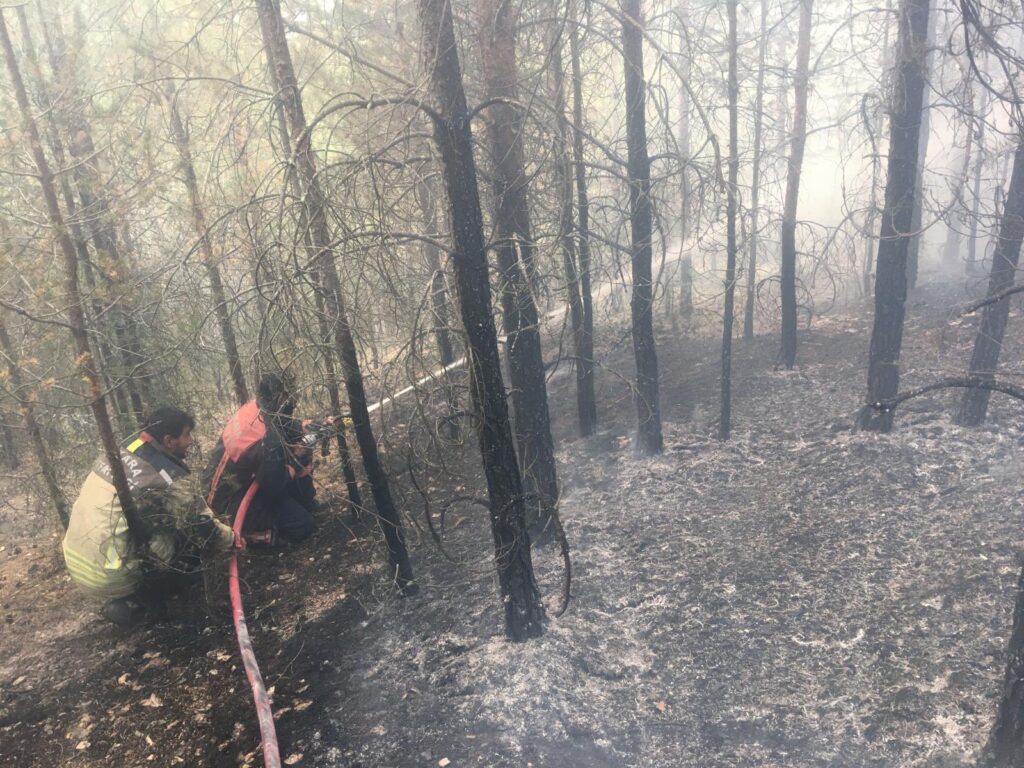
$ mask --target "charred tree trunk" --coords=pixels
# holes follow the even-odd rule
[[[978,112],[977,129],[975,139],[975,149],[974,172],[972,187],[968,250],[966,272],[968,276],[974,276],[980,273],[980,260],[977,251],[982,179],[985,157],[985,130],[986,122],[985,118],[988,107],[989,97],[987,89],[982,88],[982,107]]]
[[[139,530],[138,517],[122,462],[120,448],[115,438],[102,390],[100,378],[89,343],[79,288],[77,254],[60,210],[52,172],[44,152],[37,126],[32,116],[29,101],[2,11],[0,11],[0,48],[3,54],[37,172],[49,219],[63,257],[69,322],[77,353],[77,365],[88,386],[88,397],[111,474],[111,478],[130,530]]]
[[[758,66],[753,117],[754,121],[753,160],[750,201],[750,226],[746,289],[746,300],[744,314],[743,339],[748,341],[754,339],[754,313],[756,298],[757,264],[759,237],[759,204],[763,133],[764,90],[768,39],[768,0],[761,0],[760,17],[760,33],[758,55]]]
[[[290,133],[295,142],[293,157],[296,175],[304,193],[304,211],[317,264],[323,273],[326,291],[325,304],[345,380],[354,428],[387,548],[395,582],[403,594],[413,594],[417,589],[408,555],[401,522],[379,454],[369,415],[364,384],[335,261],[324,196],[320,185],[305,116],[277,0],[257,0],[264,50],[270,65],[275,71],[282,104]]]
[[[453,263],[462,320],[467,335],[473,405],[479,416],[478,435],[490,500],[490,515],[507,636],[516,642],[543,634],[544,612],[533,571],[529,539],[526,532],[522,480],[518,469],[502,377],[491,300],[480,202],[472,145],[472,136],[449,0],[418,0],[424,60],[438,107],[433,116],[436,139],[440,152],[454,238]]]
[[[907,279],[908,289],[915,288],[918,280],[920,247],[922,238],[922,233],[924,198],[924,173],[930,134],[930,119],[931,111],[928,98],[923,100],[921,117],[914,194],[914,206],[907,257]],[[933,46],[940,13],[933,13],[929,24],[924,69],[924,77],[926,89],[933,67]]]
[[[737,62],[738,55],[737,34],[737,0],[727,0],[729,61],[728,66],[728,100],[729,148],[727,190],[727,253],[721,362],[721,396],[719,438],[725,441],[731,436],[731,369],[737,251],[736,229],[738,166],[738,85]]]
[[[584,356],[592,351],[585,349],[584,307],[580,289],[580,276],[574,234],[574,198],[572,165],[570,159],[571,134],[572,128],[569,119],[565,91],[565,72],[562,55],[562,29],[557,29],[557,35],[551,42],[552,93],[558,130],[555,149],[555,177],[560,203],[559,233],[566,281],[567,300],[572,327],[575,359],[574,364],[576,379],[578,429],[582,438],[592,435],[596,427],[596,406],[593,375],[593,361]]]
[[[538,534],[544,529],[553,534],[549,518],[557,510],[558,486],[547,397],[538,312],[526,280],[530,264],[534,262],[532,234],[529,216],[527,179],[522,142],[522,121],[518,107],[509,104],[517,99],[518,70],[515,53],[516,6],[504,0],[485,0],[482,5],[481,59],[487,97],[499,101],[488,109],[488,132],[494,165],[495,225],[495,249],[501,280],[502,315],[507,347],[519,460],[526,491],[533,499],[529,506],[528,522]]]
[[[24,393],[24,384],[16,355],[4,322],[0,316],[0,351],[5,359],[8,376],[13,394],[17,401],[20,412],[48,494],[62,526],[66,529],[70,518],[70,509],[66,498],[60,486],[36,416],[34,401],[30,395]]]
[[[240,405],[247,403],[249,398],[246,382],[219,268],[215,259],[207,228],[205,213],[202,206],[196,174],[187,132],[177,107],[177,94],[169,86],[166,98],[169,110],[172,136],[180,157],[180,167],[189,199],[193,226],[199,239],[199,249],[209,278],[215,313],[223,342],[236,397]]]
[[[644,77],[641,0],[621,0],[623,50],[625,74],[629,193],[631,232],[632,291],[631,304],[632,333],[636,368],[636,389],[635,398],[638,421],[636,449],[640,455],[652,455],[662,452],[663,443],[659,397],[658,367],[653,326],[652,239],[652,204],[650,194],[650,166],[647,148],[645,105],[646,85]]]
[[[342,420],[344,412],[341,399],[335,362],[335,352],[330,324],[325,310],[326,279],[322,268],[317,275],[317,284],[314,289],[319,334],[322,342],[322,351],[326,376],[326,388],[331,406],[331,413],[337,422],[336,439],[343,478],[346,485],[346,493],[353,515],[358,517],[364,508],[360,490]],[[268,58],[267,75],[275,95],[273,101],[274,116],[273,121],[280,143],[280,151],[289,159],[292,155],[292,144],[282,100],[282,91],[275,66]],[[312,241],[306,211],[301,212],[299,225],[304,243],[311,253],[317,253]],[[289,174],[288,182],[298,199],[303,198],[301,186],[294,174]],[[259,283],[258,265],[254,271],[254,280]],[[265,315],[265,307],[260,302],[260,316]]]
[[[978,764],[987,768],[1018,768],[1024,764],[1024,567],[1018,577],[1011,633],[1008,643],[1007,654],[1008,658],[1004,676],[1003,690],[995,722]]]
[[[1024,231],[1024,135],[1021,135],[1015,155],[1013,169],[991,267],[987,297],[995,297],[1014,284]],[[987,305],[983,309],[969,368],[969,375],[992,378],[997,370],[1010,307],[1009,297]],[[967,389],[963,395],[957,422],[964,426],[978,426],[985,420],[990,394],[987,389]]]
[[[576,13],[576,0],[570,0],[568,19],[573,98],[572,119],[572,161],[577,201],[576,239],[582,320],[578,362],[581,367],[585,381],[584,390],[587,394],[586,413],[587,436],[597,431],[598,417],[595,390],[593,303],[591,285],[590,231],[589,218],[589,199],[583,141],[583,103],[579,32]],[[584,423],[581,418],[581,435]]]
[[[796,68],[794,78],[794,98],[793,121],[787,170],[787,181],[781,230],[781,284],[782,324],[780,361],[788,370],[795,366],[797,347],[796,247],[795,235],[799,192],[806,137],[807,106],[809,79],[809,65],[812,11],[812,0],[800,0],[800,18],[798,36]]]
[[[327,389],[332,415],[336,421],[336,439],[340,462],[348,500],[353,514],[357,516],[361,513],[363,507],[360,489],[354,469],[342,419],[344,412],[340,396],[337,374],[332,347],[331,330],[325,310],[321,286],[325,283],[321,274],[320,283],[315,292],[318,328],[323,347],[323,355],[327,384]]]
[[[875,317],[870,345],[867,402],[871,403],[891,399],[897,394],[899,385],[899,364],[905,313],[908,235],[910,235],[924,84],[924,67],[930,0],[903,0],[899,17],[898,56],[891,113],[888,170],[877,258],[877,278],[875,282]],[[891,432],[893,411],[878,411],[866,404],[858,416],[858,425],[865,430]]]

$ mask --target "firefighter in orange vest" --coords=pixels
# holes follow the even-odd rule
[[[303,443],[303,424],[293,415],[296,400],[294,382],[285,374],[266,374],[260,381],[256,399],[242,406],[229,420],[211,454],[202,478],[204,495],[210,507],[219,514],[233,519],[244,496],[253,480],[260,485],[247,513],[243,533],[255,540],[273,540],[278,536],[293,543],[307,538],[315,531],[314,513],[316,509],[315,490],[311,474],[313,451]]]

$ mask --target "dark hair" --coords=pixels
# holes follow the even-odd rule
[[[185,411],[171,406],[163,406],[152,411],[143,430],[158,442],[167,436],[174,438],[180,437],[184,431],[195,427],[195,420],[193,416]]]
[[[257,401],[259,407],[267,411],[281,411],[290,412],[291,408],[287,407],[294,400],[292,393],[294,387],[294,383],[291,377],[286,373],[268,373],[263,376],[258,384]],[[281,402],[286,403],[283,408]]]

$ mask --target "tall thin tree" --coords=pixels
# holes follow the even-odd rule
[[[632,289],[631,306],[632,332],[636,372],[635,401],[638,419],[636,449],[640,455],[652,455],[662,452],[663,443],[659,396],[658,366],[653,325],[652,236],[652,212],[650,166],[648,153],[645,109],[646,97],[643,57],[643,19],[640,0],[620,0],[626,97],[627,161],[631,232]]]
[[[348,395],[354,429],[375,504],[379,524],[384,535],[395,582],[403,594],[411,594],[417,591],[405,542],[401,521],[380,456],[370,420],[364,383],[336,264],[332,237],[327,219],[327,205],[317,172],[316,160],[278,4],[276,0],[256,0],[265,54],[276,74],[283,109],[294,145],[292,158],[299,183],[304,193],[304,216],[308,226],[316,264],[323,274],[326,291],[325,303]]]
[[[526,533],[522,479],[518,467],[502,377],[491,298],[481,210],[470,123],[449,0],[417,0],[422,37],[422,52],[436,106],[432,113],[435,140],[438,145],[449,205],[454,243],[452,257],[461,316],[467,339],[473,405],[478,415],[478,436],[489,496],[491,524],[499,584],[504,610],[506,635],[515,642],[543,634],[544,613],[533,571],[529,538]]]
[[[500,293],[515,417],[515,429],[521,469],[528,494],[535,500],[529,505],[531,522],[537,532],[547,530],[553,535],[550,518],[555,513],[559,493],[550,423],[538,312],[527,278],[535,261],[529,210],[528,181],[523,151],[521,110],[516,106],[518,74],[515,47],[518,5],[507,0],[483,0],[481,4],[480,53],[487,97],[494,103],[488,108],[487,132],[494,166],[494,203],[495,250],[500,276]]]
[[[995,298],[1014,285],[1024,232],[1024,133],[1019,137],[1011,176],[993,256],[987,294],[988,298]],[[991,379],[997,370],[1010,309],[1009,297],[982,307],[982,313],[969,366],[969,373],[973,376]],[[979,388],[971,388],[964,391],[957,420],[963,426],[978,426],[985,420],[991,391]]]
[[[924,64],[930,0],[903,0],[900,7],[896,65],[891,106],[889,151],[884,209],[882,215],[877,260],[877,277],[875,283],[875,314],[869,352],[867,404],[862,408],[858,418],[858,425],[865,430],[890,432],[893,424],[893,412],[889,410],[878,411],[870,404],[893,398],[899,389],[899,361],[902,344],[907,286],[906,258],[913,213],[913,200],[924,86]]]
[[[738,83],[737,0],[727,0],[728,28],[728,101],[729,143],[726,222],[727,232],[727,253],[721,357],[721,400],[719,430],[719,439],[728,440],[731,432],[731,375],[737,252],[737,240],[736,229],[738,182]]]
[[[797,261],[796,238],[797,210],[804,153],[806,142],[807,108],[809,84],[809,66],[812,19],[812,0],[798,0],[800,8],[796,66],[794,74],[794,98],[792,131],[790,138],[790,150],[787,166],[787,181],[781,230],[782,248],[781,252],[780,283],[782,311],[782,326],[780,360],[787,369],[792,369],[796,362],[797,346],[797,327],[796,266]]]

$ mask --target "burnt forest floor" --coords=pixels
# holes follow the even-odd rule
[[[443,538],[450,562],[423,531],[422,503],[409,480],[406,413],[390,415],[385,443],[404,507],[418,522],[408,528],[421,591],[414,599],[397,599],[386,588],[383,559],[371,519],[353,520],[334,485],[326,483],[321,528],[310,543],[246,556],[242,568],[253,640],[273,698],[286,765],[369,767],[456,766],[951,766],[971,764],[987,736],[1000,687],[1020,550],[1024,412],[1018,403],[995,398],[989,426],[969,431],[952,424],[956,391],[911,402],[900,408],[894,435],[853,433],[852,418],[863,397],[870,310],[858,304],[819,319],[801,335],[797,370],[776,370],[777,338],[770,333],[734,346],[734,439],[716,441],[719,346],[715,334],[676,332],[659,317],[659,354],[666,451],[655,459],[635,459],[629,444],[634,412],[623,377],[632,371],[628,329],[620,323],[601,335],[600,434],[585,441],[575,438],[574,376],[564,367],[551,372],[550,390],[563,492],[561,511],[573,552],[572,604],[540,640],[517,645],[504,642],[485,512],[457,503],[445,515]],[[226,612],[223,585],[210,577],[209,596],[174,604],[170,620],[135,632],[112,629],[71,588],[58,559],[55,535],[23,522],[4,522],[0,554],[0,764],[16,766],[224,766],[261,764],[255,718]],[[961,371],[973,325],[948,319],[961,296],[952,288],[925,286],[910,300],[903,363],[905,387]],[[475,441],[444,450],[445,469],[412,466],[436,513],[454,496],[481,494]],[[562,565],[548,546],[535,553],[539,582],[550,604],[557,601]],[[1022,347],[1014,336],[1003,351],[1008,366],[1018,370]]]

